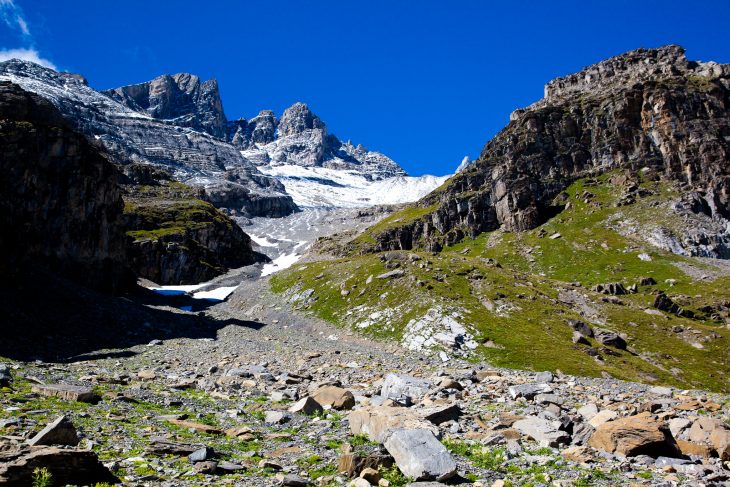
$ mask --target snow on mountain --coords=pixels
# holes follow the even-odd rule
[[[374,180],[365,173],[356,170],[334,169],[322,167],[307,167],[291,164],[285,165],[267,165],[257,167],[261,172],[279,180],[300,208],[354,208],[388,204],[396,204],[416,201],[444,183],[450,176],[436,176],[426,175],[418,177],[406,176],[397,176],[378,180]]]

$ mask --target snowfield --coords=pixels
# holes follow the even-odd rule
[[[258,167],[260,172],[274,177],[280,181],[299,207],[304,208],[357,208],[377,205],[406,203],[416,201],[444,183],[450,176],[436,176],[426,175],[417,177],[409,176],[398,176],[377,180],[373,180],[360,171],[324,168],[320,167],[304,167],[296,165],[264,165]]]

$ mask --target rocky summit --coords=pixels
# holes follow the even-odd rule
[[[16,486],[86,485],[193,486],[201,485],[358,487],[515,486],[730,486],[730,145],[730,66],[686,60],[683,48],[670,46],[628,52],[547,83],[543,100],[513,112],[506,127],[487,143],[477,161],[465,158],[453,177],[409,176],[388,156],[339,139],[306,104],[296,103],[278,115],[268,109],[249,119],[227,120],[216,81],[181,73],[102,92],[91,89],[84,78],[15,59],[0,63],[0,272],[0,484]]]

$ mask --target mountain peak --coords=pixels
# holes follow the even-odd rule
[[[203,82],[196,75],[188,73],[178,73],[173,75],[165,74],[147,82],[125,86],[103,92],[110,97],[134,110],[144,112],[154,118],[166,120],[175,120],[176,125],[185,126],[201,131],[222,139],[226,138],[227,124],[220,97],[217,81],[213,79]]]
[[[299,134],[307,130],[319,129],[326,130],[325,125],[320,118],[313,113],[307,105],[301,102],[297,102],[285,110],[279,122],[279,132],[280,136],[286,136]]]

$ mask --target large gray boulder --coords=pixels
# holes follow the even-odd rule
[[[393,457],[398,467],[405,476],[417,480],[443,480],[453,477],[456,473],[457,466],[452,456],[436,438],[431,431],[420,429],[411,430],[401,429],[393,432],[383,445]]]
[[[407,405],[418,401],[428,392],[432,385],[429,381],[423,379],[401,374],[390,373],[386,376],[381,391],[381,396]]]

